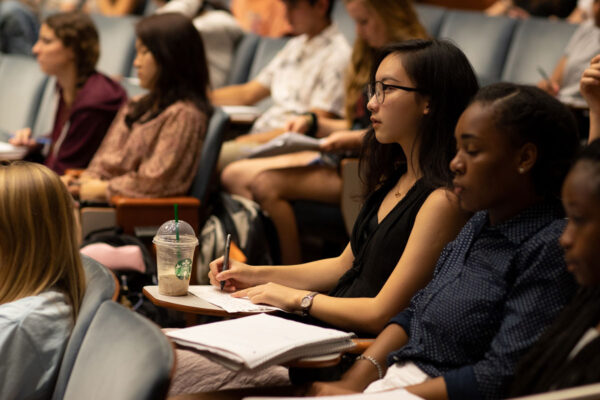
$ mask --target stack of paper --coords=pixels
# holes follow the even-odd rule
[[[305,357],[311,357],[345,351],[355,346],[351,340],[354,334],[332,329],[323,328],[265,314],[257,315],[196,326],[175,331],[168,332],[167,336],[180,345],[193,348],[202,352],[208,357],[232,370],[251,369],[279,364]]]
[[[346,395],[314,397],[304,397],[305,400],[312,400],[333,398],[336,400],[418,400],[422,398],[406,391],[405,389],[396,389],[387,391],[371,393],[361,393]],[[247,397],[243,400],[288,400],[297,399],[297,397],[273,397]]]
[[[286,132],[267,142],[254,148],[248,156],[248,158],[261,157],[269,157],[277,155],[310,150],[315,151],[319,151],[323,139],[319,139],[307,136],[303,134],[292,132]]]
[[[231,119],[236,122],[244,122],[251,123],[261,114],[261,110],[255,106],[237,106],[220,106],[225,113],[229,114]]]

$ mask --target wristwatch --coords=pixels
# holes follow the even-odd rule
[[[300,305],[301,307],[301,315],[303,316],[307,316],[309,315],[309,311],[312,306],[314,297],[318,294],[320,293],[318,292],[311,292],[302,298]]]

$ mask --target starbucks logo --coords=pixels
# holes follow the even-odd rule
[[[192,260],[188,258],[186,258],[178,261],[175,267],[175,275],[181,280],[186,280],[190,278],[192,266]]]

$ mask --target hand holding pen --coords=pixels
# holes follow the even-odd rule
[[[15,131],[14,135],[10,137],[8,141],[11,145],[16,146],[22,146],[31,148],[35,148],[39,146],[45,145],[50,143],[50,138],[46,137],[31,138],[32,133],[30,128],[23,128]]]
[[[227,234],[225,248],[223,262],[223,266],[222,271],[225,271],[229,269],[229,256],[231,244],[231,234]],[[223,280],[220,283],[220,287],[221,291],[223,290],[226,282],[227,281]]]
[[[541,89],[554,96],[558,94],[560,88],[558,84],[551,79],[544,69],[538,65],[537,70],[543,79],[543,80],[539,82],[537,86]]]

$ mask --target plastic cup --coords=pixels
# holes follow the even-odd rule
[[[157,262],[158,284],[159,294],[173,296],[182,296],[187,295],[192,269],[194,250],[198,244],[198,240],[192,227],[187,222],[171,220],[164,223],[159,229],[153,240],[156,247],[157,257]]]

